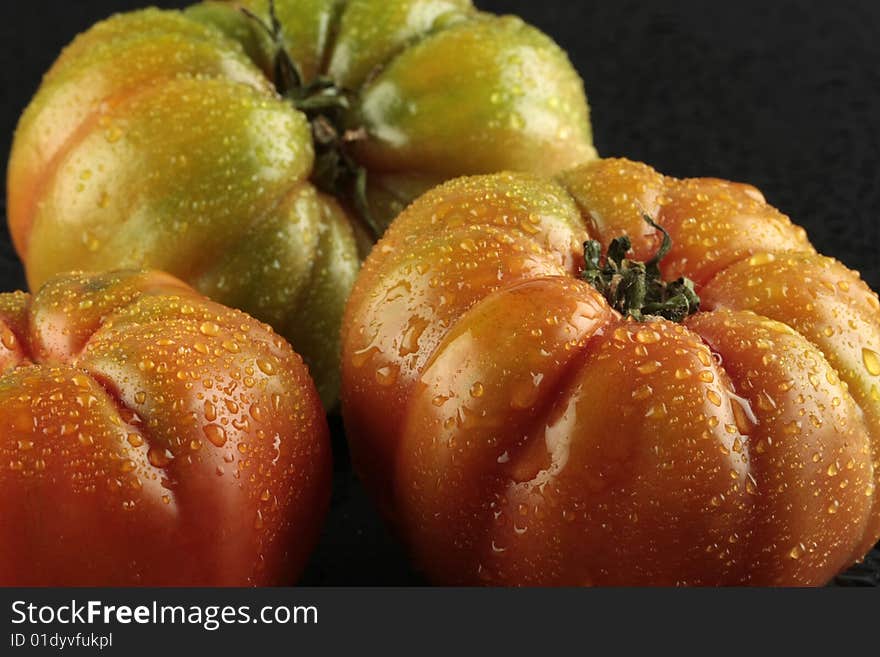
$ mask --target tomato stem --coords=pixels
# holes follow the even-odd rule
[[[371,214],[367,196],[367,170],[351,156],[349,144],[365,139],[367,134],[364,128],[347,129],[352,105],[351,93],[335,84],[334,80],[326,76],[320,76],[308,83],[304,83],[304,76],[288,50],[281,23],[277,15],[274,0],[269,0],[269,18],[267,22],[247,8],[241,8],[242,12],[269,36],[275,49],[273,64],[273,79],[278,93],[306,116],[311,128],[315,154],[315,161],[311,178],[316,187],[325,193],[348,200],[376,239],[382,234]]]
[[[700,299],[695,291],[693,281],[685,277],[672,281],[663,281],[659,264],[672,248],[672,241],[667,231],[646,214],[643,219],[662,234],[662,243],[655,255],[647,262],[634,261],[626,257],[631,250],[631,239],[626,235],[613,239],[603,259],[601,242],[591,240],[584,242],[585,265],[581,277],[601,293],[613,308],[625,316],[641,321],[651,317],[661,317],[674,322],[680,322],[700,309]]]

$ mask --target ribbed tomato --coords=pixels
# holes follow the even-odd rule
[[[291,583],[301,571],[315,543],[329,501],[330,451],[326,422],[316,390],[301,359],[271,329],[244,314],[211,302],[167,274],[121,272],[98,275],[72,274],[54,278],[34,296],[7,292],[0,300],[0,585],[25,585],[262,585]]]
[[[344,306],[370,229],[377,233],[417,194],[456,175],[512,170],[561,170],[594,156],[583,84],[564,54],[548,37],[517,19],[480,13],[466,0],[250,0],[239,2],[204,2],[182,12],[151,9],[115,16],[79,36],[55,62],[19,123],[8,171],[9,225],[32,290],[58,272],[145,266],[171,272],[218,302],[245,310],[285,335],[310,366],[324,401],[330,406],[338,393],[338,331]]]
[[[356,467],[418,562],[433,581],[447,584],[636,585],[820,585],[863,556],[880,536],[877,477],[880,451],[880,303],[855,272],[815,252],[804,234],[750,186],[711,179],[677,180],[627,160],[600,160],[564,173],[556,181],[512,173],[459,179],[425,194],[399,217],[368,259],[348,305],[343,334],[343,407]]]

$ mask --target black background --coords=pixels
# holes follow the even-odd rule
[[[750,182],[762,189],[770,202],[804,225],[817,249],[860,271],[871,286],[880,289],[880,265],[876,252],[880,230],[880,187],[876,170],[880,161],[880,2],[828,1],[646,2],[613,0],[476,0],[481,9],[520,15],[553,36],[568,52],[585,81],[592,108],[596,144],[600,153],[646,161],[665,173],[680,176],[714,176]],[[0,19],[0,152],[8,153],[14,124],[59,50],[78,32],[111,13],[144,5],[147,0],[32,0],[28,2],[4,2]],[[338,423],[335,419],[337,473],[333,508],[320,547],[302,583],[312,584],[403,584],[420,582],[379,522],[366,497],[349,472]],[[0,237],[0,290],[23,288],[22,270],[9,244],[4,224]],[[188,2],[156,1],[162,7],[181,7]]]

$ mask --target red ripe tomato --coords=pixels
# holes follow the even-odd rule
[[[300,357],[268,327],[242,313],[211,302],[167,274],[126,272],[97,275],[73,274],[54,278],[34,296],[18,292],[0,297],[0,585],[263,585],[289,583],[300,573],[316,540],[330,496],[330,454],[326,423],[317,392]]]
[[[343,407],[356,467],[419,564],[433,581],[447,584],[616,585],[820,585],[865,554],[880,536],[880,504],[876,482],[880,459],[880,303],[854,271],[816,253],[803,232],[750,186],[709,179],[677,180],[627,160],[601,160],[565,173],[556,181],[516,173],[460,179],[425,194],[398,218],[369,257],[348,304],[343,332]]]

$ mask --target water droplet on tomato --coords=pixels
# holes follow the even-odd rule
[[[261,372],[268,376],[272,376],[275,372],[275,368],[274,364],[270,361],[265,359],[257,359],[257,365]]]
[[[659,361],[654,360],[643,363],[637,367],[637,371],[641,374],[646,375],[653,373],[660,369],[662,365]]]
[[[773,253],[761,253],[753,256],[749,259],[748,264],[752,266],[758,266],[771,263],[775,261],[776,257]]]
[[[746,478],[745,487],[746,485],[746,491],[750,494],[755,494],[757,491],[757,484],[756,480],[753,475],[749,473]]]
[[[863,362],[868,372],[874,376],[880,376],[880,355],[871,349],[867,348],[863,348],[862,353]]]
[[[653,388],[649,385],[644,385],[639,387],[632,391],[631,395],[633,399],[638,400],[645,400],[653,395]]]
[[[210,322],[205,322],[200,325],[199,330],[202,334],[211,337],[217,336],[220,331],[220,327],[216,323]]]
[[[16,345],[16,340],[15,336],[12,332],[5,328],[1,336],[0,337],[0,341],[2,341],[3,346],[10,350],[14,349]]]
[[[397,367],[393,365],[386,365],[376,370],[375,375],[375,379],[378,384],[385,387],[391,386],[397,381],[398,373]]]
[[[174,458],[173,454],[168,450],[162,447],[151,447],[148,453],[148,459],[152,466],[159,468],[167,466]]]
[[[224,428],[215,424],[208,424],[203,428],[203,432],[210,442],[217,447],[223,447],[227,441],[227,436]]]
[[[653,344],[659,342],[661,339],[661,335],[657,331],[649,329],[640,329],[635,335],[636,341],[642,344]]]

